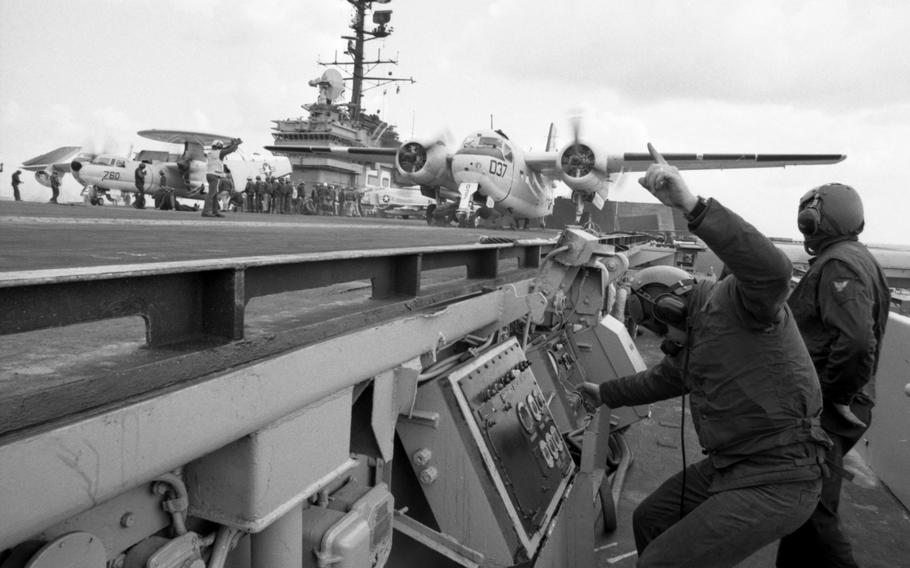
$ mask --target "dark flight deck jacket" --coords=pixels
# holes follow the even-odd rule
[[[853,426],[836,412],[832,405],[858,403],[871,408],[872,402],[861,390],[874,377],[889,313],[890,291],[882,269],[866,248],[853,237],[845,236],[823,248],[810,262],[810,267],[788,300],[818,374],[824,401],[822,423],[827,431],[845,436],[856,442],[866,428]]]
[[[708,245],[724,263],[731,275],[718,282],[698,282],[687,296],[688,344],[681,352],[640,373],[601,384],[601,398],[608,407],[645,404],[689,393],[693,423],[704,452],[717,472],[711,487],[715,491],[773,483],[818,479],[821,475],[825,448],[831,444],[818,423],[822,405],[819,381],[794,319],[786,304],[792,267],[787,257],[754,227],[712,198],[688,227]]]

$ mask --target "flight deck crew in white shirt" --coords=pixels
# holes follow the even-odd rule
[[[226,174],[223,161],[226,156],[237,149],[242,140],[238,138],[234,138],[229,145],[226,146],[219,140],[214,141],[211,148],[206,154],[207,162],[207,170],[206,179],[208,186],[202,214],[203,217],[220,217],[224,216],[215,210],[215,203],[219,189],[220,181]]]

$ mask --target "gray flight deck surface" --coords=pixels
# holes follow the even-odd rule
[[[124,207],[95,207],[0,201],[0,270],[6,271],[219,258],[265,255],[474,243],[483,234],[516,238],[556,237],[557,231],[508,231],[430,227],[424,221],[368,217],[360,218],[226,213],[224,218],[202,218],[199,212],[140,210]]]
[[[226,213],[224,218],[204,219],[197,213],[0,201],[0,272],[279,254],[475,243],[480,235],[514,238],[556,237],[558,231],[512,231],[429,227],[421,220],[241,214]],[[144,332],[140,321],[118,321],[113,324],[97,323],[3,337],[0,341],[0,394],[28,389],[59,388],[78,375],[153,356],[141,347]],[[598,538],[598,566],[634,567],[636,559],[630,519],[634,507],[668,477],[681,469],[679,399],[654,404],[650,418],[632,426],[626,436],[634,456],[618,507],[618,531]],[[910,516],[881,484],[870,490],[846,482],[841,506],[843,518],[860,566],[886,568],[910,565]],[[769,546],[740,565],[748,568],[773,567],[776,545]],[[270,319],[274,306],[247,321],[263,333],[274,333],[278,328]],[[641,336],[639,346],[649,365],[660,357],[653,337]],[[687,416],[686,445],[689,464],[702,456]],[[293,310],[295,299],[283,299],[282,311]]]

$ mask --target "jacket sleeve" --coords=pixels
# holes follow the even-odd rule
[[[239,139],[234,139],[219,152],[219,157],[222,161],[227,155],[237,150],[240,144]]]
[[[793,267],[786,255],[752,225],[712,198],[702,213],[689,223],[689,229],[704,241],[725,265],[725,269],[736,278],[736,293],[746,311],[759,322],[768,323],[775,321],[779,311],[786,301]]]
[[[613,408],[650,403],[671,398],[687,392],[677,362],[669,357],[665,357],[661,362],[644,371],[625,377],[600,384],[601,399],[606,406]]]
[[[859,277],[842,261],[832,260],[825,264],[820,275],[818,296],[820,316],[824,325],[834,332],[825,369],[820,374],[820,378],[824,400],[839,404],[849,404],[854,396],[864,385],[873,372],[877,342],[874,332],[874,304],[870,291]]]

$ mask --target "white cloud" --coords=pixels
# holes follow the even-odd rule
[[[786,0],[734,3],[719,0],[696,2],[647,1],[632,3],[594,3],[571,0],[542,9],[545,25],[513,27],[497,50],[500,56],[489,61],[496,72],[516,77],[536,72],[556,81],[608,86],[636,101],[687,98],[697,99],[712,98],[753,103],[783,103],[839,109],[905,100],[910,96],[910,59],[905,57],[907,6],[897,2],[797,2]],[[519,5],[500,19],[521,18],[527,6]],[[496,34],[493,22],[476,35]]]
[[[583,0],[463,0],[456,2],[397,0],[382,8],[394,10],[392,37],[367,43],[370,54],[399,60],[394,76],[415,77],[417,84],[366,92],[367,109],[378,110],[405,136],[433,136],[448,129],[457,138],[492,121],[522,147],[542,148],[550,122],[556,122],[561,142],[572,136],[567,117],[575,108],[585,109],[584,134],[613,152],[642,151],[648,140],[664,151],[845,152],[850,157],[838,166],[691,174],[693,187],[749,214],[758,226],[775,234],[793,234],[792,202],[810,186],[837,178],[856,186],[866,200],[868,239],[907,242],[901,214],[907,203],[895,171],[904,162],[910,129],[910,66],[905,27],[910,18],[910,4],[902,0],[764,0],[756,2],[649,0],[610,2]],[[316,91],[305,83],[323,72],[315,60],[345,59],[342,35],[349,33],[351,7],[346,1],[214,0],[34,2],[30,0],[2,0],[0,14],[0,159],[11,165],[61,145],[85,143],[123,148],[154,147],[134,134],[144,128],[193,129],[242,136],[246,154],[271,141],[272,119],[304,115],[301,104],[315,101]],[[619,199],[648,200],[630,175],[612,193]]]
[[[0,102],[0,122],[2,122],[3,126],[13,125],[21,121],[24,115],[20,104],[14,100]]]

